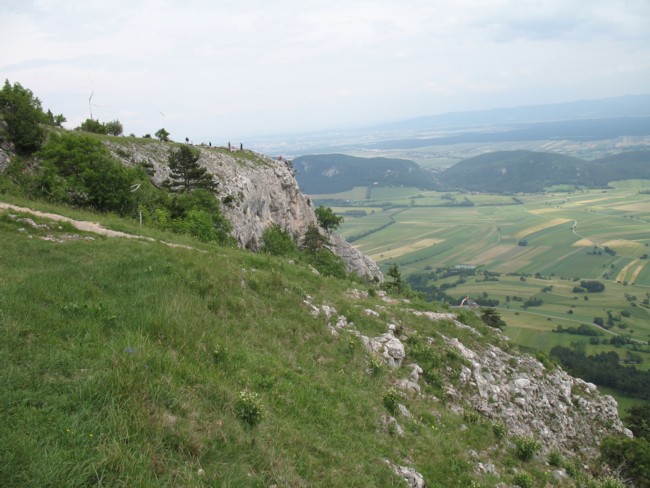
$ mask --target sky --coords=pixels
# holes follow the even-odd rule
[[[92,115],[100,121],[121,120],[126,134],[153,134],[163,126],[173,139],[220,144],[253,136],[352,128],[440,113],[604,98],[650,92],[650,0],[154,0],[0,0],[0,77],[28,88],[55,114],[64,113],[71,129]]]

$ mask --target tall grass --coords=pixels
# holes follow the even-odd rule
[[[366,373],[368,356],[357,340],[330,334],[323,316],[313,317],[302,301],[308,293],[318,303],[331,303],[354,319],[365,334],[380,334],[383,321],[406,321],[410,315],[398,305],[388,305],[373,297],[356,302],[345,294],[353,283],[316,276],[307,268],[284,260],[202,243],[203,252],[169,247],[157,242],[101,238],[50,242],[39,239],[44,233],[65,234],[67,229],[20,230],[20,224],[0,217],[0,385],[0,487],[85,486],[404,486],[383,460],[412,465],[422,473],[430,486],[467,486],[478,482],[467,451],[482,451],[499,444],[487,422],[477,422],[462,430],[463,418],[446,409],[443,403],[405,395],[401,400],[414,416],[397,418],[407,433],[401,438],[383,430],[378,419],[387,412],[382,398],[396,379],[408,376],[407,368],[374,375]],[[252,393],[264,414],[254,422],[245,421],[238,406],[243,391]],[[408,327],[422,327],[425,334],[434,333],[432,324],[416,317]],[[451,324],[440,325],[446,335],[466,334]],[[381,320],[361,313],[367,307],[383,310]],[[494,456],[506,458],[510,455],[503,449]],[[440,391],[427,387],[427,395]],[[450,358],[441,350],[442,362]]]

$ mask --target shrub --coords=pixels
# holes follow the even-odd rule
[[[263,410],[261,401],[256,393],[247,391],[241,391],[238,396],[235,407],[237,417],[245,424],[249,427],[254,427],[259,424],[263,418]]]
[[[621,475],[628,479],[636,486],[650,486],[650,443],[642,438],[626,438],[606,437],[601,444],[601,459],[611,467],[620,469]]]
[[[465,409],[463,412],[463,420],[469,424],[472,425],[476,425],[480,423],[481,418],[479,413],[475,410],[471,410]]]
[[[323,275],[328,276],[332,276],[338,278],[345,278],[347,275],[347,271],[344,263],[340,257],[336,255],[328,249],[323,248],[315,251],[306,253],[305,255],[307,262]]]
[[[102,134],[106,134],[107,130],[105,125],[97,120],[90,118],[84,121],[77,129],[83,131],[93,133]]]
[[[622,481],[612,476],[609,476],[601,480],[592,481],[587,484],[587,488],[626,488],[627,485]]]
[[[35,196],[41,196],[51,200],[83,207],[88,207],[98,211],[111,211],[123,215],[127,215],[133,212],[137,206],[137,195],[131,191],[132,185],[137,182],[148,184],[145,176],[135,169],[125,167],[113,159],[105,146],[100,142],[90,137],[73,133],[53,134],[38,155],[42,160],[41,168],[35,178]]]
[[[375,354],[371,354],[368,360],[368,369],[371,374],[375,375],[381,372],[382,368],[383,370],[384,363],[380,357]]]
[[[534,478],[530,473],[526,472],[520,472],[515,475],[513,480],[515,485],[521,488],[533,488]]]
[[[262,235],[262,243],[261,251],[270,254],[278,256],[291,256],[296,254],[298,250],[296,245],[293,239],[289,233],[285,231],[277,224],[273,224],[265,229]]]
[[[541,450],[541,446],[540,442],[535,439],[531,437],[516,437],[512,439],[515,446],[515,453],[518,459],[522,461],[529,461]]]
[[[388,412],[394,415],[398,410],[398,405],[401,398],[398,392],[395,388],[391,387],[387,391],[384,395],[382,400],[384,405]]]
[[[504,423],[500,421],[497,421],[493,423],[492,428],[494,436],[499,440],[501,440],[506,437],[507,429]]]
[[[557,451],[550,451],[548,461],[551,466],[557,467],[561,467],[562,465],[562,458],[561,454]]]

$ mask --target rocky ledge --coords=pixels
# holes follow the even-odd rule
[[[217,193],[222,203],[222,210],[233,226],[232,234],[240,247],[255,250],[259,249],[263,232],[272,224],[276,224],[289,233],[297,240],[301,239],[310,225],[317,223],[313,205],[310,199],[301,192],[290,165],[284,161],[279,161],[247,150],[228,152],[222,149],[203,147],[196,147],[200,154],[199,163],[215,176],[219,184]],[[133,166],[144,163],[152,167],[154,171],[152,178],[155,184],[161,184],[169,175],[168,158],[171,145],[154,141],[145,144],[124,142],[117,143],[109,141],[105,143],[116,158],[126,165]],[[348,271],[373,280],[383,280],[383,275],[374,261],[353,247],[339,235],[330,234],[331,250],[343,259]]]

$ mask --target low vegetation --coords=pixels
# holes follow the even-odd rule
[[[335,271],[341,265],[326,248],[326,239],[314,225],[299,244],[279,228],[270,228],[264,236],[264,253],[254,254],[228,246],[228,226],[212,193],[190,184],[157,188],[150,184],[145,168],[121,169],[88,135],[50,132],[49,141],[26,156],[15,157],[0,179],[0,195],[6,200],[123,229],[135,229],[148,240],[109,238],[78,231],[70,225],[28,213],[0,212],[0,247],[3,251],[3,273],[0,282],[0,382],[0,486],[400,486],[404,481],[390,467],[396,463],[414,466],[430,486],[493,486],[500,482],[530,486],[554,483],[553,475],[539,455],[536,438],[508,438],[505,426],[487,421],[468,404],[462,412],[453,409],[445,387],[457,385],[457,373],[466,363],[457,350],[444,344],[440,337],[509,346],[492,327],[500,325],[497,310],[480,318],[468,309],[459,311],[458,318],[481,332],[480,338],[449,320],[436,323],[413,316],[412,310],[447,311],[448,305],[427,303],[413,294],[396,264],[390,268],[385,288],[394,295],[385,302],[376,287]],[[333,333],[325,313],[313,314],[312,299],[343,312],[361,333],[379,335],[390,322],[406,345],[406,360],[400,368],[390,369],[380,356],[368,353],[354,333]],[[603,444],[603,462],[624,462],[627,476],[642,483],[647,482],[647,443],[614,439]],[[585,468],[577,455],[562,466],[577,485],[605,486],[610,473],[597,461]],[[395,387],[414,359],[423,367],[423,396],[409,395]],[[474,452],[493,463],[495,472],[480,472]],[[317,275],[307,264],[333,271]],[[196,178],[189,163],[182,178]],[[635,413],[640,426],[646,414],[644,410]],[[395,415],[394,424],[385,424],[386,414]],[[396,299],[409,294],[410,302]]]

